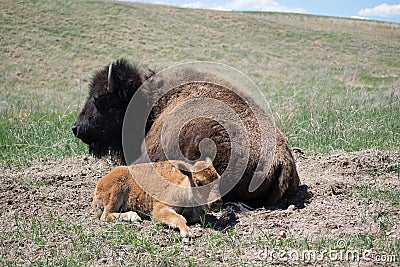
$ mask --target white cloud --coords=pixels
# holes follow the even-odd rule
[[[168,5],[168,2],[162,1],[155,1],[154,4],[167,5]]]
[[[386,17],[395,17],[399,16],[400,18],[400,5],[393,5],[383,4],[372,8],[368,8],[360,10],[358,14],[358,15],[363,16],[367,16]]]
[[[302,8],[294,8],[283,6],[276,1],[272,0],[233,0],[233,1],[226,3],[226,7],[231,10],[238,11],[244,10],[257,11],[263,11],[284,12],[305,13],[306,11]]]
[[[357,16],[353,16],[350,18],[354,19],[369,20],[369,18],[367,17]]]
[[[294,7],[294,8],[281,5],[276,1],[272,0],[233,0],[219,5],[211,4],[211,5],[200,2],[195,2],[183,4],[178,5],[181,7],[190,8],[210,9],[228,11],[263,11],[282,12],[305,13],[307,12],[302,8]]]
[[[200,2],[194,2],[192,3],[181,4],[178,6],[185,8],[199,8],[201,9],[205,7],[204,3]]]
[[[231,11],[230,9],[226,9],[224,6],[218,5],[206,5],[205,3],[199,2],[194,2],[192,3],[180,4],[179,7],[186,8],[204,9],[208,9],[224,11]]]

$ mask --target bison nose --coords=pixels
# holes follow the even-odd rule
[[[72,127],[72,131],[75,136],[78,137],[79,127],[75,125]]]
[[[216,200],[211,203],[210,202],[209,208],[213,211],[217,211],[221,208],[223,203],[222,199],[218,199]]]

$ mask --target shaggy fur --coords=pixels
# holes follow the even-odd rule
[[[189,238],[193,236],[187,224],[187,220],[192,223],[199,222],[204,215],[207,208],[214,210],[220,208],[222,204],[217,183],[209,190],[209,195],[205,197],[208,201],[208,205],[199,205],[194,198],[190,188],[202,186],[209,184],[217,180],[219,176],[211,163],[211,159],[206,161],[198,161],[193,166],[186,163],[178,161],[172,161],[160,162],[118,167],[108,174],[99,180],[94,191],[93,196],[92,207],[95,213],[95,217],[99,218],[103,221],[111,221],[117,218],[128,221],[140,221],[141,217],[136,212],[143,215],[151,215],[154,220],[162,222],[173,228],[179,228],[182,238]],[[153,179],[157,174],[173,184],[181,186],[180,190],[164,188],[166,196],[180,205],[172,206],[156,199],[147,193],[138,185],[137,181],[149,183],[154,188]],[[180,207],[190,202],[191,207]],[[144,176],[145,179],[137,180]]]
[[[111,64],[112,71],[109,73],[110,66],[106,66],[95,74],[89,86],[89,95],[83,108],[72,128],[73,134],[89,146],[89,152],[98,157],[110,154],[122,159],[122,139],[121,134],[124,115],[128,105],[133,95],[143,82],[154,74],[152,70],[140,71],[136,66],[129,64],[125,59],[121,59]],[[139,148],[142,140],[137,140]],[[144,106],[147,101],[143,99]]]
[[[246,132],[245,136],[237,136],[236,144],[242,151],[248,140],[250,147],[249,161],[242,177],[237,185],[227,194],[223,196],[224,201],[243,201],[256,205],[271,205],[284,197],[290,197],[297,191],[299,180],[295,164],[287,138],[273,124],[268,115],[254,104],[252,111],[247,103],[252,102],[251,98],[243,99],[231,90],[223,86],[209,83],[193,82],[179,86],[164,95],[153,109],[151,116],[152,122],[146,135],[146,146],[142,146],[142,156],[145,149],[149,155],[151,161],[161,161],[166,160],[165,152],[162,147],[161,142],[162,127],[167,116],[171,116],[171,111],[177,106],[191,99],[200,98],[209,98],[218,100],[228,105],[239,117],[245,128]],[[228,173],[224,173],[228,164],[232,159],[235,163],[242,155],[236,155],[235,159],[230,158],[231,154],[232,144],[227,131],[235,132],[240,130],[233,124],[229,125],[227,130],[217,121],[207,118],[196,118],[187,124],[181,129],[179,137],[179,146],[183,155],[190,160],[197,160],[200,156],[199,143],[205,138],[209,138],[216,144],[217,152],[213,163],[218,173],[224,174],[221,184],[221,188],[230,184],[232,178],[238,177],[238,170]],[[252,178],[264,180],[259,188],[252,192],[248,191]],[[261,131],[277,134],[274,141],[271,137],[261,141]],[[172,143],[176,136],[167,132],[162,132],[167,144]],[[269,151],[275,151],[271,158],[261,153],[261,148],[265,148]],[[175,121],[177,126],[181,123],[178,116]],[[135,162],[146,162],[144,157]],[[205,111],[210,107],[204,106]],[[267,168],[271,163],[271,169]],[[213,155],[202,155],[203,157]],[[154,94],[152,91],[147,94]]]
[[[251,97],[247,97],[245,92],[240,96],[227,88],[234,88],[230,82],[209,73],[188,69],[176,79],[172,77],[155,76],[150,79],[142,86],[135,110],[139,113],[143,111],[137,118],[146,113],[144,110],[152,110],[146,122],[132,121],[132,130],[145,128],[145,146],[140,135],[129,137],[129,153],[135,155],[136,163],[142,163],[147,161],[143,153],[145,149],[152,161],[163,161],[167,159],[161,144],[161,134],[164,122],[170,113],[178,106],[186,101],[197,98],[212,98],[224,103],[233,109],[242,122],[246,131],[245,136],[238,136],[238,142],[232,142],[228,134],[228,130],[235,132],[239,130],[229,117],[225,119],[230,126],[226,129],[217,121],[209,118],[199,117],[186,124],[179,132],[179,137],[175,136],[171,133],[162,133],[167,143],[172,143],[179,138],[179,147],[182,153],[187,159],[196,160],[200,157],[200,142],[206,138],[211,139],[216,146],[216,153],[213,164],[218,172],[222,175],[221,188],[231,184],[235,178],[241,178],[236,186],[227,194],[223,196],[223,201],[242,201],[255,205],[271,205],[282,198],[292,196],[297,191],[299,180],[295,164],[287,138],[273,124],[266,112],[257,106]],[[114,93],[108,93],[108,109],[115,117],[111,120],[107,120],[107,128],[113,128],[113,134],[103,131],[93,131],[96,124],[90,121],[99,114],[90,109],[93,104],[87,104],[81,114],[87,121],[89,132],[98,136],[96,143],[101,147],[116,143],[121,145],[121,123],[124,112],[123,108],[119,111],[111,111],[121,107],[114,101],[120,101],[121,96]],[[239,169],[226,172],[227,165],[231,160],[235,166],[244,156],[246,148],[249,148],[249,159],[242,176]],[[249,193],[249,185],[253,178],[262,183],[257,190]],[[95,88],[107,88],[107,80],[95,78],[93,82],[100,85]],[[167,88],[175,88],[164,95],[160,90],[167,82],[172,84]],[[260,138],[261,132],[270,133],[265,141]],[[229,158],[234,147],[239,150],[235,152],[235,159]],[[213,83],[192,82],[188,83],[184,81],[209,81],[211,76]],[[115,146],[114,151],[122,154],[122,148]],[[129,102],[131,94],[127,94],[125,101]],[[118,91],[127,91],[122,85]],[[185,80],[176,80],[183,76]],[[262,149],[266,149],[267,153],[262,153]],[[147,104],[156,102],[155,106]],[[179,117],[175,121],[179,125]],[[90,95],[88,102],[92,101]],[[248,108],[252,104],[253,109]],[[205,105],[204,109],[210,108]],[[134,162],[130,160],[129,164]]]

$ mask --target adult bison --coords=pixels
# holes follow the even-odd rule
[[[124,115],[131,98],[144,81],[155,73],[150,70],[141,71],[136,66],[129,64],[126,60],[121,59],[99,71],[95,74],[89,86],[89,95],[83,108],[78,118],[72,128],[73,134],[89,146],[89,152],[97,157],[101,157],[110,154],[114,155],[123,160],[121,137],[122,127]],[[145,99],[142,104],[145,105]]]
[[[271,205],[283,197],[290,196],[297,191],[299,180],[295,164],[287,138],[276,128],[268,115],[258,104],[255,99],[236,84],[211,72],[189,68],[152,76],[152,72],[143,73],[123,59],[104,68],[95,75],[91,84],[89,97],[73,128],[74,134],[88,144],[91,152],[98,157],[107,153],[118,155],[123,161],[122,146],[123,136],[125,153],[128,164],[150,161],[163,161],[167,159],[185,159],[192,161],[211,157],[216,170],[221,174],[221,188],[224,201],[244,201],[250,203]],[[125,114],[124,130],[123,134],[122,125]]]

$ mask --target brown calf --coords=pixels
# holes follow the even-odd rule
[[[185,242],[193,236],[187,224],[187,219],[192,223],[199,222],[207,208],[213,210],[217,209],[223,204],[219,194],[219,176],[208,157],[205,161],[199,161],[192,165],[179,161],[169,161],[139,164],[128,166],[119,166],[99,180],[94,191],[92,206],[96,217],[104,221],[111,221],[117,218],[128,221],[140,221],[141,217],[136,213],[151,215],[154,220],[162,222],[173,228],[178,228]],[[156,190],[149,193],[142,188],[156,188]],[[203,189],[207,189],[202,194],[198,194]],[[165,180],[156,180],[160,176]],[[200,188],[207,185],[211,186],[208,188]]]

